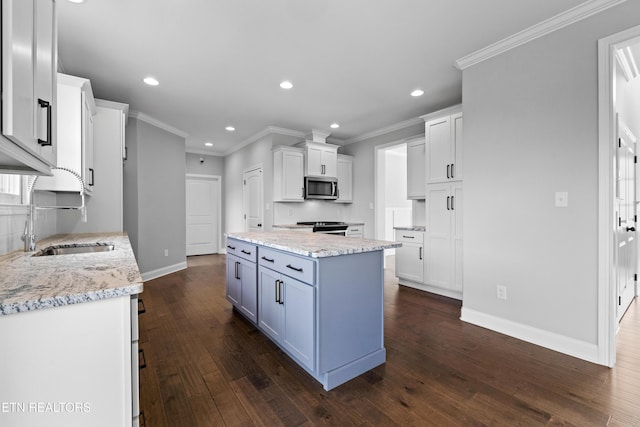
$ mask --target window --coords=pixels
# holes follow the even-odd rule
[[[20,175],[0,174],[0,203],[5,204],[22,204],[23,180]]]

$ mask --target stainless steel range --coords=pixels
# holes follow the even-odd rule
[[[312,222],[298,222],[297,225],[302,225],[313,226],[313,232],[318,233],[338,235],[342,236],[346,236],[346,232],[348,228],[348,224],[341,222],[326,221],[322,222],[310,221]]]

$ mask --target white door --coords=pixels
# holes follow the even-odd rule
[[[617,274],[618,307],[617,312],[617,319],[620,320],[635,296],[637,272],[636,267],[637,242],[636,235],[635,170],[635,137],[618,117],[617,126],[618,144],[616,158],[616,196],[615,203],[617,222],[615,244],[616,242],[615,266]]]
[[[260,166],[249,170],[245,171],[243,175],[243,184],[244,192],[243,196],[244,202],[244,209],[245,231],[263,231],[263,213],[262,209],[263,201],[263,192],[262,167]]]
[[[219,238],[218,227],[219,219],[218,215],[219,197],[219,179],[211,177],[200,177],[193,176],[187,177],[186,184],[186,219],[187,223],[186,227],[187,243],[186,256],[217,253],[219,249]]]

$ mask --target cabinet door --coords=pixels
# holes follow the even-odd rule
[[[234,306],[239,307],[241,299],[241,284],[239,276],[239,272],[240,258],[227,254],[226,263],[226,297]]]
[[[396,275],[397,277],[421,283],[423,281],[424,261],[423,247],[421,244],[403,243],[401,248],[396,248]]]
[[[304,155],[300,152],[291,152],[285,151],[281,154],[283,155],[282,170],[282,199],[290,201],[300,201],[304,200]]]
[[[255,323],[257,323],[257,287],[256,264],[241,259],[239,267],[239,274],[241,285],[241,291],[240,289],[241,297],[240,310],[251,320]]]
[[[433,184],[427,186],[427,212],[426,241],[425,245],[426,255],[425,271],[424,276],[427,284],[444,288],[450,288],[452,275],[451,268],[451,251],[452,245],[451,224],[452,218],[451,201],[451,184],[447,183]]]
[[[342,156],[337,159],[338,194],[339,196],[336,202],[341,202],[345,203],[353,201],[352,179],[353,171],[353,163],[352,159],[343,157]]]
[[[55,0],[35,0],[35,25],[34,30],[36,43],[35,58],[35,104],[37,108],[36,121],[36,132],[38,140],[47,141],[39,152],[40,156],[47,161],[54,164],[56,160],[56,116],[57,106],[55,100],[57,73],[57,48]],[[43,106],[40,101],[51,104],[49,108]]]
[[[323,175],[322,158],[322,150],[317,147],[307,147],[307,168],[306,175],[317,176]]]
[[[283,276],[284,282],[284,294],[282,297],[284,309],[284,315],[283,346],[305,366],[312,370],[314,370],[314,288],[302,282]]]
[[[32,47],[34,43],[34,21],[35,11],[34,0],[2,0],[2,133],[23,148],[35,154],[40,153],[40,146],[36,139],[35,127],[37,112],[36,106],[37,102],[34,85],[34,67],[35,57]]]
[[[330,177],[337,177],[337,154],[336,150],[330,149],[326,150],[321,150],[321,163],[323,166],[323,175]]]
[[[462,214],[463,208],[463,193],[462,182],[452,183],[452,193],[453,199],[452,208],[452,243],[453,247],[452,254],[452,271],[453,275],[452,282],[452,287],[454,290],[461,291],[463,290],[463,251],[462,253],[463,239]]]
[[[282,287],[280,279],[280,274],[267,268],[258,267],[258,305],[258,324],[261,330],[277,342],[281,342],[282,326],[282,306],[279,299],[281,296]]]
[[[82,148],[83,178],[87,187],[88,192],[92,192],[95,180],[94,155],[94,121],[90,106],[85,92],[82,92]]]
[[[427,161],[426,166],[426,183],[432,183],[443,182],[450,179],[451,151],[451,128],[449,116],[438,120],[430,121],[425,124],[426,152],[426,157]]]
[[[424,177],[425,155],[426,157],[424,140],[416,142],[407,143],[407,199],[425,199],[425,184]]]
[[[463,119],[462,113],[451,115],[452,125],[451,129],[452,131],[452,136],[451,138],[453,142],[452,147],[452,152],[451,156],[453,163],[453,169],[451,172],[452,179],[459,180],[463,180],[463,163],[462,159],[463,145],[463,133],[462,129]]]

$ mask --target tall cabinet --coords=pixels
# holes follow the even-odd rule
[[[463,175],[462,154],[463,141],[462,128],[463,117],[460,105],[423,117],[425,121],[425,147],[426,217],[424,275],[424,283],[440,294],[461,299],[463,290],[462,275],[462,250],[463,232],[462,225],[463,191],[462,179]]]

